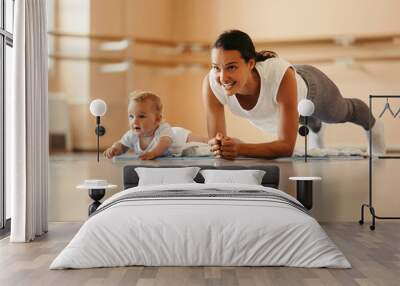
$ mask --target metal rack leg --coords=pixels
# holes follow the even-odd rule
[[[372,216],[372,225],[370,226],[370,230],[375,230],[375,219],[376,217],[374,208],[370,206],[369,208]]]
[[[368,206],[367,207],[369,206],[365,204],[362,204],[361,209],[361,219],[359,220],[359,224],[362,225],[364,224],[364,207]]]
[[[371,230],[375,230],[375,221],[377,217],[375,213],[375,209],[371,206],[367,204],[362,204],[361,209],[361,219],[359,220],[359,224],[362,225],[364,224],[364,208],[367,207],[370,211],[372,218],[372,223],[370,227]]]
[[[370,211],[371,216],[372,218],[372,222],[370,226],[370,229],[375,231],[376,219],[385,220],[400,220],[400,217],[388,216],[378,216],[376,213],[375,208],[368,204],[362,204],[361,209],[361,219],[359,220],[359,224],[362,225],[364,224],[364,208],[367,207]]]

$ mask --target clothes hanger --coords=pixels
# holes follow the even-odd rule
[[[397,117],[400,113],[400,107],[396,113],[395,113],[394,117]]]
[[[379,118],[383,116],[383,115],[386,111],[387,109],[390,112],[393,117],[396,117],[400,110],[400,108],[398,112],[397,111],[395,116],[395,114],[392,110],[389,103],[388,98],[386,98],[386,102],[384,108],[379,116]]]

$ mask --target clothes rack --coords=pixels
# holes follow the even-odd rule
[[[372,148],[372,128],[371,123],[372,115],[373,99],[379,99],[386,98],[387,102],[389,98],[400,98],[400,96],[394,95],[369,95],[369,105],[370,111],[369,118],[370,126],[369,131],[370,129],[369,136],[369,195],[368,204],[363,203],[361,207],[361,219],[359,220],[359,224],[362,225],[364,224],[364,208],[367,207],[370,211],[372,218],[372,223],[370,226],[370,230],[375,230],[376,219],[389,220],[400,219],[400,217],[390,217],[378,216],[373,205],[372,194],[373,194],[372,190],[373,188],[372,184],[373,176],[373,171],[372,156],[371,152]],[[400,156],[377,156],[377,159],[400,159]]]

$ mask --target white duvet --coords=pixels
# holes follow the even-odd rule
[[[214,188],[219,191],[260,190],[272,195],[282,196],[298,204],[294,198],[276,189],[253,185],[213,184],[180,184],[176,185],[137,187],[120,192],[108,199],[99,207],[104,209],[88,219],[72,240],[50,265],[50,269],[108,267],[133,265],[160,266],[280,266],[350,268],[350,264],[341,252],[330,239],[315,219],[292,205],[273,200],[265,200],[261,198],[231,197],[194,197],[154,198],[122,201],[112,204],[117,200],[132,193],[151,191],[186,190],[197,191]]]

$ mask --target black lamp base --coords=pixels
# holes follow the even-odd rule
[[[101,204],[100,200],[104,197],[106,189],[90,189],[88,190],[89,194],[89,197],[95,201],[90,205],[89,204],[88,212],[89,216],[94,212],[97,210],[97,209]]]
[[[313,205],[313,190],[312,186],[313,182],[312,180],[298,180],[297,183],[297,192],[296,197],[297,195],[297,200],[301,202],[304,206],[308,210],[312,209]]]

